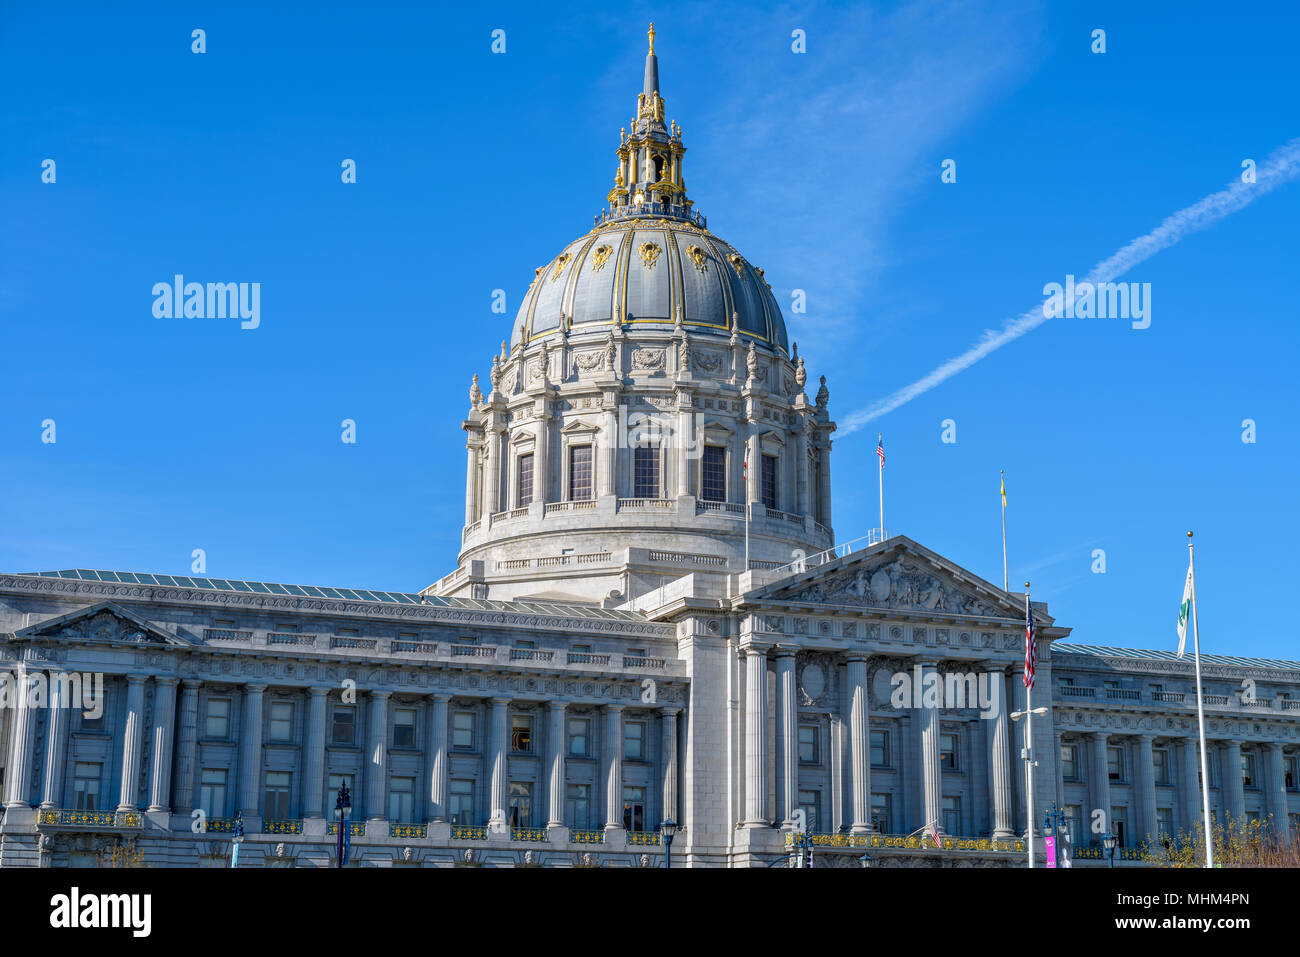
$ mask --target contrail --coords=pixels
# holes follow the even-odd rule
[[[1096,266],[1082,281],[1093,283],[1110,282],[1161,250],[1243,208],[1259,197],[1300,175],[1300,136],[1275,150],[1256,168],[1256,183],[1245,183],[1238,178],[1225,188],[1169,216],[1154,230],[1133,240]],[[839,423],[838,433],[846,435],[858,430],[871,421],[899,407],[969,367],[999,348],[1049,321],[1041,304],[1005,323],[1000,331],[986,330],[979,342],[961,354],[948,360],[920,379],[865,408],[852,413]]]

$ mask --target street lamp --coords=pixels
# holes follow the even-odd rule
[[[864,869],[871,867],[871,859],[869,854],[865,853],[858,858],[859,866]]]
[[[232,846],[231,867],[234,868],[238,867],[239,847],[244,839],[244,827],[242,817],[242,810],[237,812],[232,839]]]
[[[347,819],[350,814],[351,806],[349,790],[345,781],[341,786],[337,795],[335,808],[338,818],[337,855],[337,866],[341,868],[344,864],[345,843],[350,844],[350,841],[345,842],[346,833],[348,825]]]
[[[1054,801],[1048,810],[1044,812],[1045,830],[1051,833],[1054,839],[1053,848],[1053,864],[1059,867],[1060,859],[1058,844],[1060,836],[1060,831],[1065,817],[1064,813],[1058,809]]]
[[[1117,837],[1113,832],[1109,832],[1103,836],[1102,841],[1108,857],[1110,868],[1113,868],[1115,851],[1117,843]]]
[[[677,831],[678,827],[677,823],[670,818],[666,818],[661,824],[660,827],[665,849],[665,865],[666,869],[671,868],[671,845]]]
[[[1013,722],[1017,722],[1022,718],[1028,717],[1021,756],[1025,762],[1026,784],[1026,843],[1028,867],[1032,869],[1034,865],[1033,837],[1032,833],[1034,808],[1033,783],[1033,768],[1036,763],[1032,757],[1032,716],[1046,714],[1050,710],[1044,706],[1027,710],[1011,712],[1010,717]]]

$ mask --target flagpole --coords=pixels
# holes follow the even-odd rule
[[[1034,869],[1034,850],[1033,837],[1034,815],[1032,734],[1032,681],[1026,681],[1026,702],[1025,706],[1026,716],[1025,746],[1026,760],[1026,843],[1028,855],[1028,868]],[[1025,606],[1027,627],[1030,620],[1030,605],[1029,582],[1025,582]],[[1030,638],[1027,630],[1026,637],[1026,649],[1028,654]],[[1027,653],[1026,665],[1029,665]]]
[[[881,535],[881,542],[886,538],[883,507],[883,459],[879,459],[878,464],[879,486],[879,511]],[[883,434],[878,432],[878,448],[883,448]]]
[[[1005,512],[1006,501],[1005,492],[1005,480],[1003,471],[1000,488],[1002,503],[1002,541],[1004,565],[1004,592],[1009,590],[1008,581]]]
[[[1188,531],[1189,565],[1191,581],[1191,597],[1197,696],[1198,720],[1203,804],[1203,823],[1205,834],[1206,868],[1214,868],[1208,787],[1209,779],[1206,749],[1199,644],[1198,622],[1194,570],[1194,547],[1192,541],[1193,531]]]

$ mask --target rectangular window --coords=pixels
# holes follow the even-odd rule
[[[1123,807],[1113,808],[1111,817],[1113,832],[1117,839],[1117,847],[1127,847],[1127,808]]]
[[[623,818],[625,831],[644,831],[646,818],[646,789],[642,787],[623,787]]]
[[[1107,747],[1108,775],[1109,780],[1114,781],[1120,781],[1124,779],[1123,754],[1122,748],[1118,747]]]
[[[1157,834],[1159,838],[1167,839],[1173,837],[1173,813],[1171,808],[1158,808],[1156,812]]]
[[[1170,755],[1168,750],[1163,748],[1153,750],[1154,779],[1157,785],[1170,785],[1172,781],[1170,770]]]
[[[205,738],[225,740],[229,738],[231,699],[227,698],[210,698],[207,702],[205,722]]]
[[[764,455],[761,464],[761,499],[766,508],[777,509],[777,457]]]
[[[355,744],[355,706],[338,706],[334,708],[331,730],[331,744],[340,745],[346,746]]]
[[[336,807],[340,791],[345,785],[348,791],[350,804],[354,809],[358,798],[355,791],[354,775],[350,773],[344,774],[330,774],[328,780],[328,790],[325,796],[326,809],[331,820],[337,821],[338,815]]]
[[[569,783],[566,789],[566,819],[569,827],[578,830],[586,830],[591,828],[591,787],[587,784],[577,784]]]
[[[958,770],[958,740],[956,734],[940,734],[940,765],[943,770]]]
[[[473,712],[463,711],[454,712],[453,720],[452,748],[459,750],[473,750],[474,746],[475,716]]]
[[[263,817],[267,820],[285,820],[289,818],[289,805],[291,776],[289,772],[278,772],[268,771],[266,775],[263,810]]]
[[[514,714],[511,718],[511,752],[531,753],[533,749],[533,719],[530,715]]]
[[[77,762],[74,769],[74,807],[78,810],[97,810],[99,803],[99,792],[102,773],[102,765],[97,763],[85,763]]]
[[[209,817],[225,817],[227,810],[226,801],[227,779],[227,771],[223,769],[202,769],[200,778],[199,801],[198,807]]]
[[[1081,805],[1066,805],[1064,809],[1064,825],[1072,847],[1080,846],[1079,840],[1081,831],[1082,809]]]
[[[529,506],[533,498],[533,469],[534,457],[532,453],[518,456],[517,465],[517,484],[516,507],[521,508]]]
[[[1062,775],[1063,779],[1071,781],[1078,780],[1079,774],[1077,746],[1073,744],[1061,744],[1061,755]]]
[[[449,817],[452,824],[468,825],[473,823],[474,813],[474,781],[467,779],[452,779],[449,783]]]
[[[407,708],[397,708],[394,712],[393,741],[391,745],[395,748],[414,748],[416,744],[416,710]]]
[[[959,835],[962,829],[961,820],[961,802],[959,797],[951,796],[946,796],[941,798],[941,819],[944,832],[949,835]]]
[[[508,819],[511,827],[520,828],[533,827],[532,812],[532,783],[513,781],[509,784],[508,807]]]
[[[820,763],[818,727],[813,725],[800,725],[798,731],[799,762],[803,763],[814,764]]]
[[[626,721],[624,725],[623,733],[624,739],[624,760],[646,761],[646,723],[637,721]]]
[[[592,499],[593,477],[593,470],[592,445],[570,447],[569,453],[569,501],[583,501]]]
[[[1288,756],[1285,761],[1285,786],[1287,790],[1296,790],[1300,779],[1300,759],[1295,756]]]
[[[1241,756],[1241,771],[1243,788],[1251,788],[1255,787],[1254,781],[1255,777],[1255,760],[1253,754],[1243,754]]]
[[[634,498],[660,498],[660,449],[656,446],[636,447],[633,451],[634,481]]]
[[[891,832],[891,799],[888,793],[872,793],[871,798],[871,813],[872,825],[878,832],[886,834]]]
[[[703,501],[722,502],[726,500],[726,450],[723,446],[706,445],[703,449],[701,465],[701,477],[700,498]]]
[[[390,782],[388,809],[388,821],[398,823],[414,823],[415,797],[415,777],[393,777]]]
[[[569,718],[567,721],[568,755],[579,757],[587,757],[590,753],[590,718]]]
[[[821,793],[816,790],[799,790],[797,796],[798,806],[805,816],[805,824],[806,832],[810,834],[820,833],[819,820],[819,813]]]
[[[270,707],[269,734],[269,740],[276,742],[286,742],[292,740],[293,724],[293,703],[288,701],[272,701]]]
[[[870,759],[872,767],[890,767],[889,731],[870,731],[870,746],[871,752]]]

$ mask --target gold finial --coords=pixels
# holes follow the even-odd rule
[[[655,31],[653,22],[650,22],[648,33],[649,45],[649,54],[654,55],[654,49]]]

